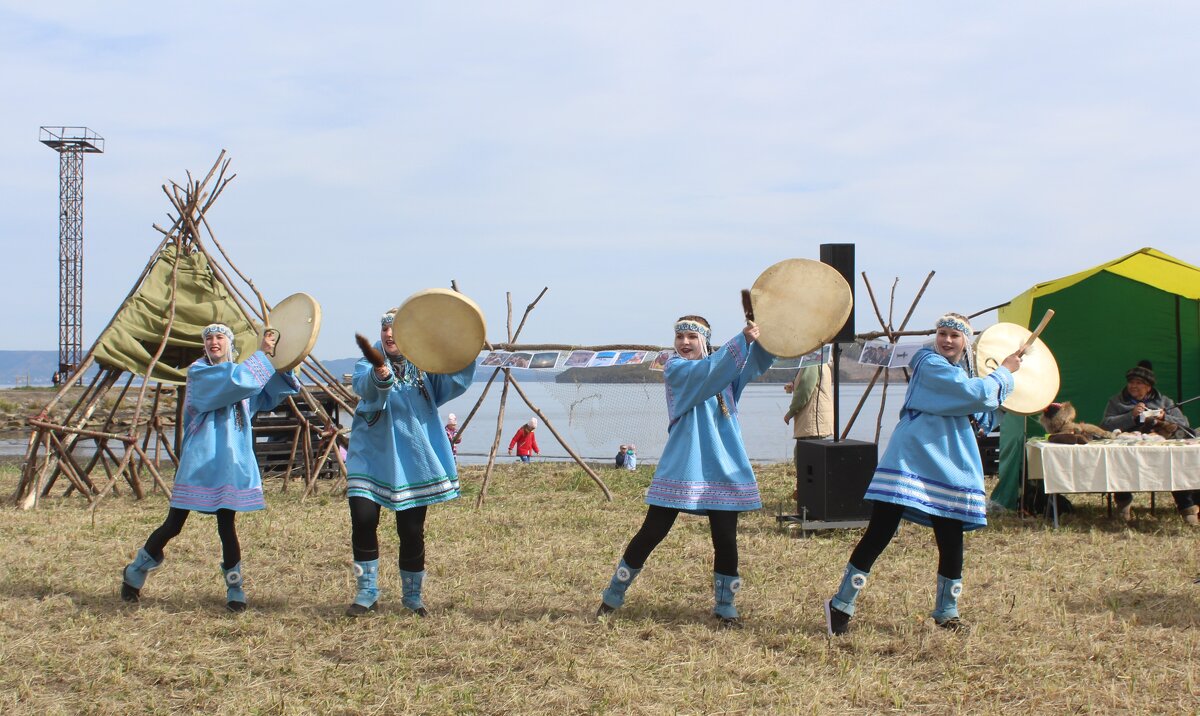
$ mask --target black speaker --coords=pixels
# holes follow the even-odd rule
[[[877,445],[872,442],[845,440],[839,442],[800,439],[796,441],[795,456],[797,475],[797,505],[799,514],[807,515],[807,519],[825,521],[870,519],[871,507],[863,499],[877,464]]]
[[[977,437],[977,445],[980,453],[984,475],[998,475],[1000,461],[999,434],[997,433],[981,437]]]
[[[854,298],[855,278],[855,244],[820,244],[820,261],[836,269],[849,285],[852,299]],[[850,343],[855,341],[855,317],[853,305],[846,322],[830,342],[843,343]]]

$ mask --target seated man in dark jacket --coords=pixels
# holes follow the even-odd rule
[[[1126,373],[1127,384],[1121,392],[1111,398],[1106,406],[1102,427],[1108,430],[1119,430],[1123,432],[1155,432],[1167,438],[1190,436],[1189,423],[1187,418],[1171,399],[1158,392],[1155,388],[1156,377],[1150,361],[1144,360]],[[1200,490],[1181,490],[1172,493],[1180,514],[1189,524],[1200,525]],[[1131,517],[1132,494],[1126,491],[1113,494],[1121,519],[1128,521]]]

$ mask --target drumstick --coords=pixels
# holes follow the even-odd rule
[[[750,290],[746,289],[741,289],[741,295],[742,303],[745,317],[748,325],[752,326],[755,325],[754,318],[754,314]]]
[[[383,354],[372,346],[368,339],[361,334],[355,333],[355,339],[364,357],[376,368],[382,367],[386,364],[386,360]]]
[[[1018,349],[1017,354],[1021,357],[1034,342],[1045,328],[1055,313],[1053,309],[1048,309],[1036,328],[1022,346]]]

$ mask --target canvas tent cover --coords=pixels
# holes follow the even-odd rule
[[[258,332],[216,277],[204,253],[198,251],[184,254],[180,262],[175,289],[175,313],[166,347],[150,378],[161,383],[185,384],[187,367],[203,353],[202,328],[211,323],[224,323],[233,329],[236,339],[235,344],[241,356],[248,356],[256,347]],[[97,341],[94,350],[95,359],[106,367],[119,368],[144,377],[167,329],[172,293],[172,272],[177,256],[176,246],[170,243],[159,253],[141,284],[127,297]]]
[[[1029,327],[1038,322],[1048,308],[1056,312],[1041,337],[1054,354],[1060,368],[1061,384],[1057,401],[1071,401],[1077,408],[1078,421],[1100,424],[1107,401],[1125,386],[1125,372],[1144,359],[1152,361],[1159,391],[1177,402],[1200,395],[1200,269],[1153,249],[1148,247],[1108,263],[1065,277],[1036,285],[999,310],[999,320]],[[1011,509],[1018,505],[1025,438],[1045,434],[1036,416],[1007,415],[1002,424],[1000,482],[991,496],[994,501]],[[1200,422],[1200,401],[1182,407],[1194,427]]]

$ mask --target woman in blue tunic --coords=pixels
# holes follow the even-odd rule
[[[246,610],[246,597],[243,587],[240,546],[235,527],[235,512],[265,509],[261,479],[253,448],[253,437],[250,420],[257,411],[275,407],[285,397],[296,393],[299,385],[291,372],[276,372],[266,355],[274,348],[276,334],[267,330],[259,350],[241,364],[235,363],[234,334],[228,326],[213,323],[202,330],[205,355],[189,366],[183,415],[182,446],[168,513],[164,523],[152,533],[130,564],[124,568],[121,594],[124,601],[137,602],[149,572],[162,565],[165,545],[180,533],[191,510],[216,515],[218,533],[222,542],[224,580],[227,588],[227,608],[237,613]]]
[[[708,343],[712,333],[707,319],[690,314],[675,322],[675,354],[666,364],[664,371],[669,422],[667,442],[645,498],[649,507],[643,524],[629,543],[603,596],[596,616],[605,617],[623,605],[626,590],[640,572],[650,553],[667,535],[680,511],[708,516],[714,551],[714,613],[723,627],[739,624],[733,597],[740,588],[736,534],[738,513],[762,508],[758,487],[741,436],[736,405],[745,386],[769,368],[775,358],[757,344],[759,329],[751,324],[714,353]]]
[[[438,414],[438,407],[464,393],[473,381],[474,362],[453,375],[426,374],[401,355],[392,334],[395,310],[381,317],[380,341],[372,347],[360,336],[360,345],[366,357],[356,363],[352,387],[360,397],[353,420],[347,459],[349,505],[352,531],[352,546],[357,592],[345,615],[356,617],[375,610],[379,595],[378,582],[379,553],[377,531],[381,506],[394,511],[399,542],[399,564],[403,606],[422,617],[428,615],[422,597],[425,574],[424,525],[428,506],[458,498],[459,486],[453,450]]]
[[[956,631],[967,629],[959,617],[957,602],[962,589],[963,532],[987,526],[982,466],[972,421],[983,431],[990,430],[996,409],[1010,395],[1021,359],[1018,353],[1010,354],[987,378],[971,377],[965,359],[973,332],[967,318],[950,312],[937,320],[934,348],[920,348],[909,361],[912,374],[900,418],[864,497],[875,504],[866,532],[851,555],[837,593],[824,604],[829,635],[845,634],[855,609],[854,600],[865,585],[872,566],[893,537],[902,519],[933,528],[939,554],[935,611],[931,615],[938,626]]]

